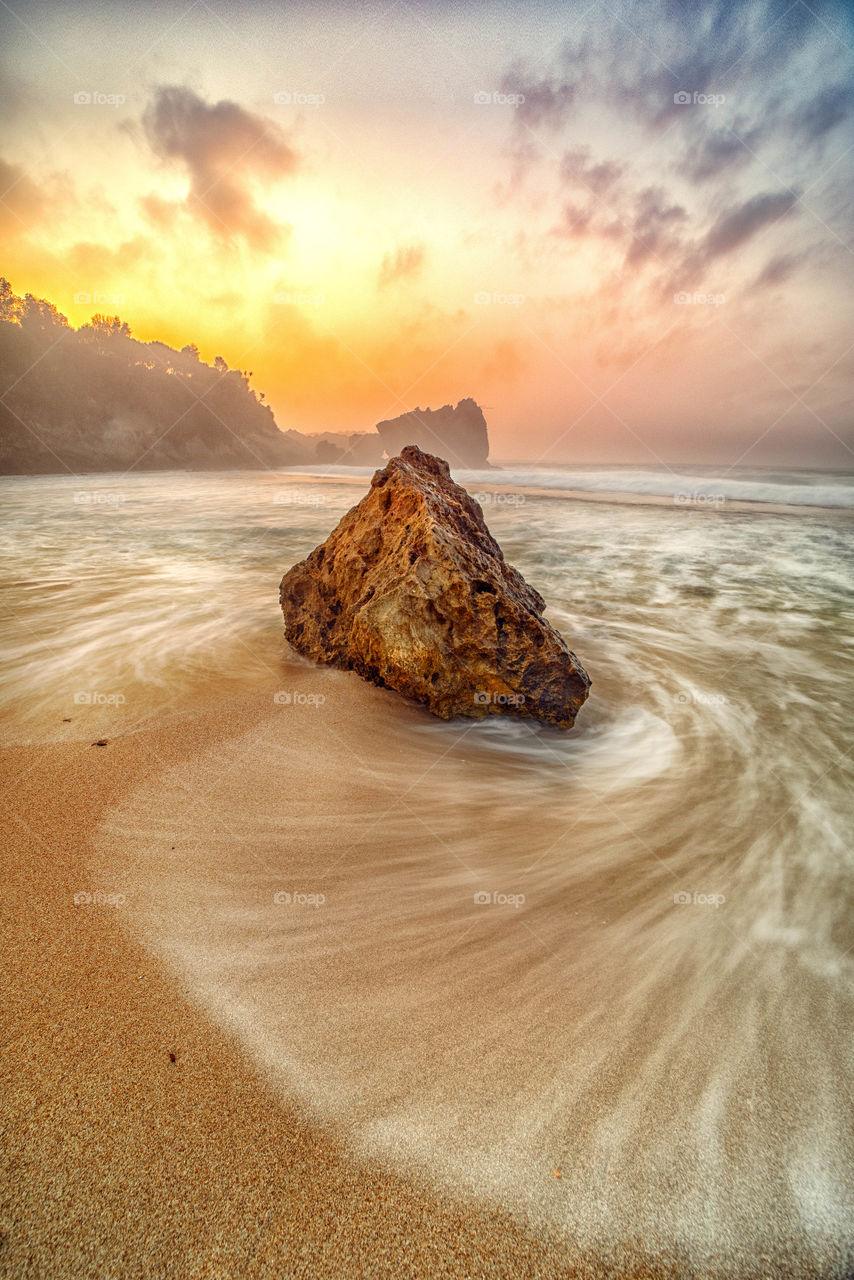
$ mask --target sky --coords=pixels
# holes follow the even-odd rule
[[[77,326],[96,312],[121,315],[139,339],[198,345],[202,358],[251,371],[282,429],[356,431],[410,409],[474,398],[485,408],[495,460],[852,468],[852,169],[854,165],[854,9],[820,0],[590,0],[562,4],[384,0],[362,4],[233,2],[49,3],[1,0],[0,269],[17,292],[47,297]]]

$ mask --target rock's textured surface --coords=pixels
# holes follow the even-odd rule
[[[375,425],[384,449],[389,457],[399,454],[407,444],[414,443],[426,450],[448,460],[450,466],[474,469],[488,467],[489,442],[486,422],[482,410],[472,398],[465,398],[455,406],[449,404],[435,410],[419,408],[394,419],[381,421]]]
[[[510,713],[569,728],[586,698],[591,681],[560,635],[542,618],[545,602],[504,559],[501,549],[489,533],[477,502],[451,480],[447,463],[410,445],[373,477],[368,495],[347,513],[325,542],[283,576],[280,593],[286,636],[295,649],[316,661],[354,670],[369,681],[423,702],[433,713],[444,718]]]

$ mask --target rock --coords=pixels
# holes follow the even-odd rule
[[[410,445],[373,476],[369,493],[342,520],[324,543],[285,574],[279,591],[287,638],[295,649],[316,661],[355,671],[367,680],[424,703],[432,713],[447,719],[508,713],[570,728],[588,693],[590,681],[579,661],[542,615],[546,602],[504,559],[500,548],[487,529],[478,503],[451,479],[447,462]]]
[[[472,398],[460,400],[455,409],[450,403],[436,410],[418,408],[397,418],[375,424],[386,453],[390,457],[399,454],[407,444],[415,443],[425,450],[447,459],[452,467],[477,469],[488,467],[489,442],[486,422],[482,410]]]

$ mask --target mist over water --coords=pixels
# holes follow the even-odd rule
[[[95,714],[76,692],[122,692],[128,726],[201,690],[265,690],[270,713],[189,763],[164,771],[112,811],[97,839],[102,863],[128,891],[127,919],[182,975],[194,997],[239,1036],[289,1096],[344,1132],[356,1150],[506,1208],[603,1256],[673,1259],[685,1276],[716,1264],[731,1276],[846,1276],[851,1270],[854,1145],[851,1132],[852,904],[850,694],[854,641],[850,521],[842,515],[743,515],[716,509],[630,507],[527,497],[523,504],[486,503],[483,514],[508,558],[548,601],[548,614],[592,674],[592,693],[571,735],[510,719],[446,724],[347,673],[312,669],[286,653],[275,596],[282,571],[314,547],[364,491],[365,482],[260,475],[97,477],[98,490],[122,499],[74,501],[81,484],[52,477],[3,483],[5,695],[12,735],[53,735],[61,718]],[[299,702],[301,691],[323,695],[320,705]],[[798,476],[767,482],[795,488]]]

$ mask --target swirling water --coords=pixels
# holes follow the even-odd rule
[[[280,573],[317,543],[364,490],[364,479],[244,475],[92,478],[90,489],[56,476],[2,482],[7,734],[50,736],[63,717],[114,713],[134,731],[195,689],[261,683],[323,691],[324,705],[284,709],[270,697],[269,719],[197,763],[164,773],[116,809],[101,832],[105,861],[120,847],[137,880],[128,918],[182,971],[192,992],[246,1043],[288,1093],[346,1132],[356,1149],[501,1204],[572,1238],[581,1250],[676,1258],[686,1275],[713,1261],[728,1275],[847,1275],[852,1265],[851,1025],[853,968],[850,696],[854,642],[850,523],[844,514],[747,514],[703,507],[644,508],[533,497],[484,509],[506,555],[538,589],[594,680],[590,699],[569,736],[514,720],[444,724],[347,674],[297,667],[285,656],[275,594]],[[214,825],[198,832],[199,778],[216,778]]]

